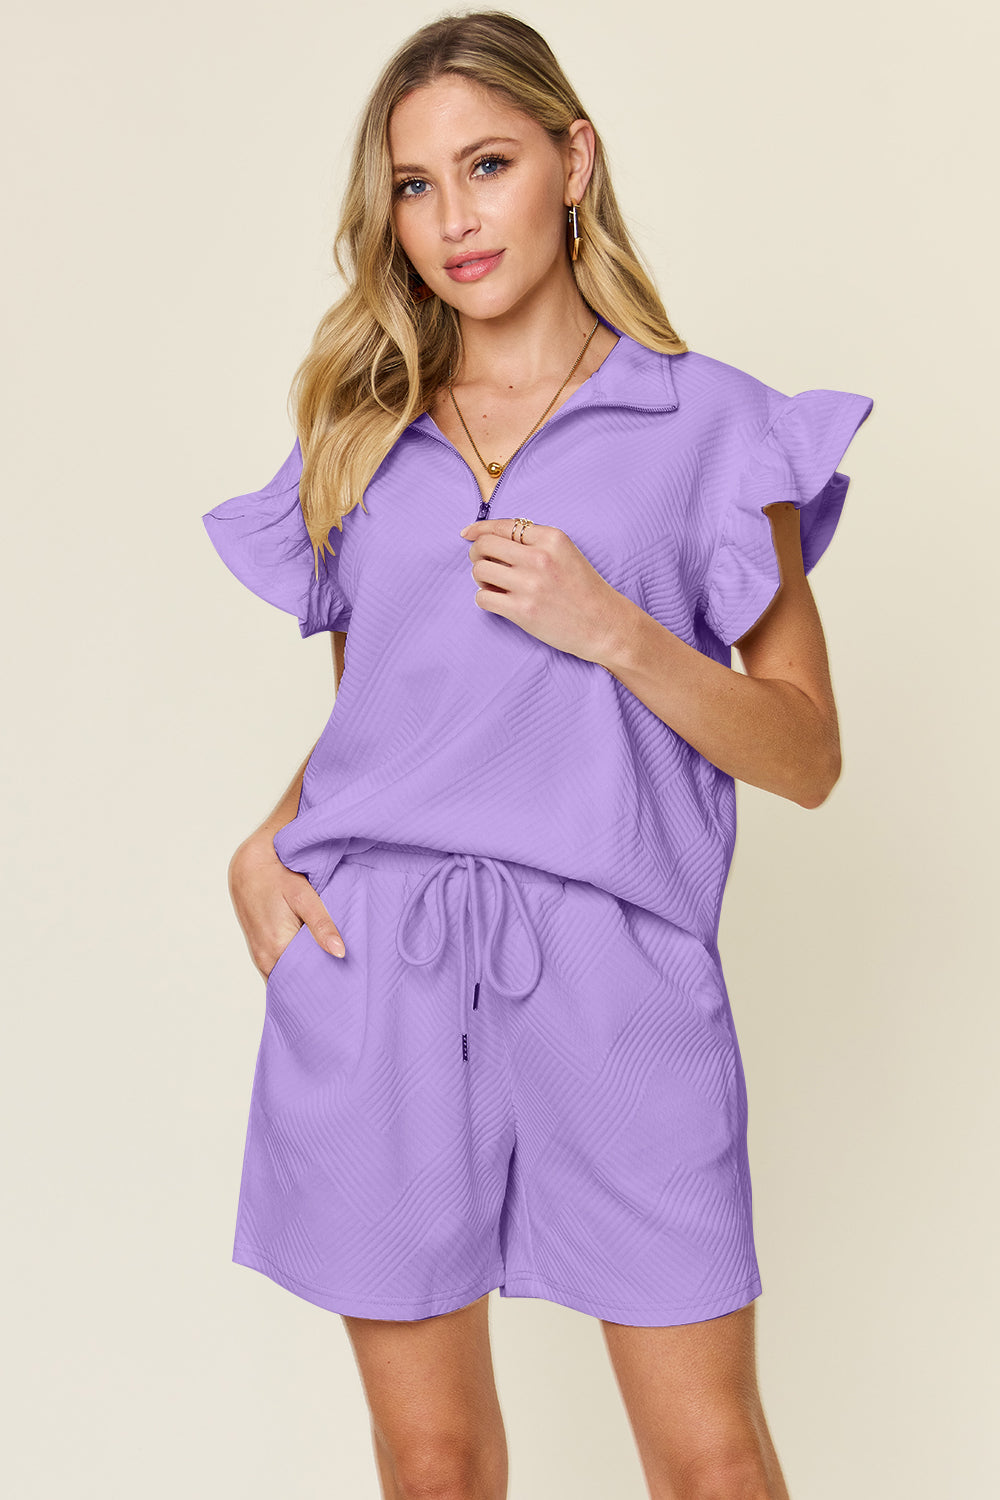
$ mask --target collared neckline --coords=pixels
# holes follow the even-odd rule
[[[678,403],[671,365],[671,356],[653,350],[627,335],[601,314],[597,314],[601,322],[618,335],[618,341],[607,354],[599,367],[544,423],[543,428],[579,409],[616,406],[651,412],[669,412],[677,409]],[[424,411],[408,426],[453,447],[450,441],[436,424],[428,411]]]

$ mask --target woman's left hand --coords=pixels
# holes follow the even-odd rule
[[[460,534],[473,542],[469,550],[473,576],[479,587],[474,599],[478,607],[508,618],[541,641],[557,649],[600,664],[611,655],[611,644],[622,631],[628,610],[637,607],[602,577],[562,529],[534,523],[523,530],[523,540],[511,540],[515,525],[514,518],[491,518],[471,523]]]

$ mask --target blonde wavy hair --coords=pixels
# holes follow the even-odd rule
[[[446,75],[459,75],[487,88],[542,127],[556,145],[565,144],[572,121],[589,117],[545,40],[523,20],[500,10],[448,15],[423,26],[404,42],[384,67],[367,101],[357,133],[332,256],[349,289],[323,316],[293,380],[290,396],[303,459],[299,490],[304,519],[313,544],[316,573],[330,533],[362,499],[368,483],[405,428],[429,407],[461,359],[461,332],[457,311],[435,295],[415,303],[410,292],[411,265],[397,240],[394,227],[389,122],[395,106],[413,90]],[[581,238],[578,259],[571,265],[580,294],[593,311],[645,346],[668,354],[688,349],[673,329],[652,280],[631,240],[613,190],[602,140],[596,129],[593,171],[579,207]]]

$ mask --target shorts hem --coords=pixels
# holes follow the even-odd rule
[[[434,1294],[423,1298],[395,1299],[336,1292],[307,1283],[285,1271],[283,1267],[255,1248],[238,1243],[234,1248],[232,1262],[259,1272],[295,1295],[323,1309],[343,1315],[389,1320],[412,1321],[460,1309],[503,1285],[503,1268],[486,1279],[471,1283],[459,1291]]]
[[[721,1316],[744,1307],[762,1294],[762,1284],[759,1273],[737,1287],[709,1299],[687,1304],[668,1304],[655,1308],[620,1305],[532,1275],[508,1275],[504,1284],[499,1287],[500,1297],[527,1297],[542,1298],[594,1317],[636,1326],[669,1326],[696,1322]]]

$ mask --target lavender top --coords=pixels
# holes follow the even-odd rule
[[[702,756],[602,667],[544,644],[511,621],[477,607],[463,526],[478,515],[481,494],[470,466],[425,411],[406,428],[347,517],[314,579],[313,553],[297,496],[302,461],[299,442],[264,489],[223,501],[202,517],[211,541],[230,570],[261,598],[297,617],[301,634],[348,629],[344,672],[329,720],[306,766],[298,815],[273,840],[280,859],[321,889],[346,850],[379,841],[495,856],[587,882],[664,917],[717,953],[718,925],[736,834],[735,780]],[[606,580],[699,652],[731,666],[731,645],[759,619],[780,585],[765,505],[786,500],[798,506],[806,572],[822,557],[838,524],[850,480],[836,468],[874,402],[863,395],[819,389],[788,396],[734,367],[694,351],[665,356],[607,325],[621,336],[600,367],[514,455],[492,493],[492,517],[522,516],[564,530]]]

